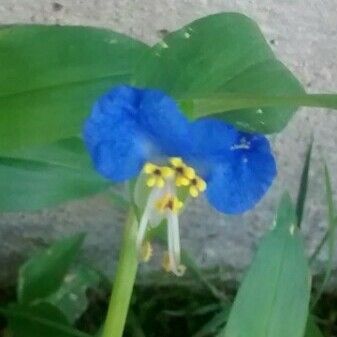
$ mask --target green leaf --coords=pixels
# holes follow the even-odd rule
[[[187,113],[192,118],[197,118],[209,115],[213,115],[217,118],[221,118],[234,124],[239,128],[248,131],[258,131],[264,133],[271,133],[281,131],[288,121],[291,115],[278,109],[289,109],[295,111],[299,106],[314,107],[320,107],[324,108],[337,109],[337,94],[303,94],[293,95],[285,94],[265,95],[264,93],[248,94],[224,93],[226,94],[212,94],[205,98],[201,95],[195,95],[184,99],[180,99],[180,105]],[[270,82],[270,86],[274,85]]]
[[[301,176],[301,178],[299,190],[297,198],[296,207],[296,213],[298,221],[298,226],[300,226],[302,221],[305,203],[307,195],[308,183],[309,171],[310,167],[311,157],[313,142],[313,137],[312,137],[310,142],[306,153],[305,160]]]
[[[140,56],[148,47],[140,42],[121,34],[106,30],[87,27],[24,25],[22,26],[7,26],[0,29],[0,66],[1,70],[0,81],[0,153],[5,150],[18,148],[36,144],[44,144],[78,135],[81,131],[83,120],[89,113],[91,106],[98,96],[112,86],[121,83],[128,83],[134,70],[134,66]]]
[[[57,292],[48,297],[46,301],[56,306],[67,318],[69,322],[73,323],[86,311],[88,304],[88,300],[85,292],[90,288],[96,286],[100,280],[100,275],[92,269],[83,265],[77,266],[66,275],[63,282]]]
[[[88,335],[72,328],[63,314],[55,307],[47,303],[40,303],[32,306],[12,305],[7,309],[0,309],[0,311],[8,318],[9,328],[13,335],[13,337],[68,337],[90,337]]]
[[[223,310],[214,315],[212,319],[207,322],[197,333],[192,336],[194,337],[205,337],[214,336],[219,330],[225,324],[228,319],[230,308],[229,306],[225,306]]]
[[[304,91],[300,83],[283,64],[276,59],[256,23],[242,14],[234,13],[221,13],[197,20],[177,31],[167,35],[165,39],[146,52],[137,69],[135,76],[135,82],[139,85],[161,88],[181,101],[182,106],[191,118],[196,118],[210,114],[228,111],[216,116],[246,129],[267,132],[273,132],[280,131],[286,124],[296,109],[297,104],[282,106],[265,107],[262,112],[258,109],[264,107],[263,100],[246,105],[243,98],[248,96],[250,100],[265,96],[276,96],[303,95]],[[220,106],[216,104],[216,109],[211,109],[213,103],[219,103],[214,95],[220,95]],[[229,95],[225,100],[223,95]]]
[[[319,328],[315,322],[313,317],[309,315],[307,323],[306,330],[304,337],[323,337],[323,335]]]
[[[82,142],[79,138],[69,138],[71,139],[62,140],[55,143],[36,147],[29,149],[12,151],[8,157],[0,157],[0,212],[5,211],[32,210],[54,205],[64,201],[87,196],[102,191],[108,187],[110,183],[99,176],[94,170]]]
[[[240,288],[232,308],[227,325],[218,337],[303,337],[307,318],[310,293],[310,282],[308,264],[305,257],[303,245],[297,228],[295,211],[289,196],[285,194],[279,206],[274,229],[262,240],[255,258]]]
[[[204,276],[203,272],[185,250],[183,250],[182,253],[182,258],[183,264],[187,267],[188,271],[192,274],[195,279],[205,286],[205,290],[206,290],[216,299],[223,302],[228,303],[228,299],[226,295],[225,295],[220,291]],[[165,240],[165,244],[166,242],[166,236],[165,239],[163,237],[161,238]]]
[[[331,181],[329,170],[326,163],[324,163],[324,171],[325,181],[326,197],[328,212],[327,211],[328,224],[328,228],[327,235],[324,236],[322,243],[319,247],[320,248],[315,255],[316,256],[324,245],[325,242],[328,241],[328,260],[326,264],[326,268],[323,280],[315,296],[312,301],[313,308],[316,305],[324,291],[331,276],[332,271],[334,266],[334,258],[336,247],[336,236],[337,222],[337,218],[335,214],[335,209]]]
[[[17,290],[19,302],[23,304],[33,303],[42,299],[54,292],[58,290],[63,281],[64,278],[68,271],[70,266],[77,254],[83,242],[84,238],[84,234],[78,234],[59,241],[50,246],[49,248],[33,257],[21,267],[19,271],[18,288]]]

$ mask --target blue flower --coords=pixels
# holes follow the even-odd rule
[[[253,207],[259,201],[269,188],[276,174],[276,166],[268,141],[263,135],[241,132],[232,126],[221,121],[211,118],[203,118],[190,123],[180,111],[174,100],[159,90],[134,88],[130,86],[118,86],[99,98],[84,126],[84,139],[96,170],[105,177],[115,182],[122,182],[143,174],[147,176],[147,185],[151,190],[140,222],[137,243],[140,254],[145,260],[151,256],[151,249],[148,243],[144,240],[148,223],[155,224],[166,218],[168,225],[168,253],[164,260],[164,267],[178,275],[183,273],[184,268],[180,263],[180,248],[178,214],[184,203],[177,196],[177,192],[182,189],[187,189],[193,198],[204,192],[210,204],[220,212],[232,214],[241,213]]]

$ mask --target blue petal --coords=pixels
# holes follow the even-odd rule
[[[207,183],[207,188],[205,193],[208,200],[217,210],[226,213],[234,214],[241,213],[252,208],[263,196],[270,186],[276,174],[276,165],[268,141],[263,135],[240,132],[233,127],[222,122],[206,118],[193,123],[191,127],[192,133],[192,137],[197,144],[200,143],[195,149],[193,155],[194,166],[199,169],[199,173],[203,176]],[[202,148],[200,152],[196,151],[198,147]],[[202,145],[202,137],[204,140],[205,145]]]
[[[126,86],[121,86],[112,90],[98,100],[94,105],[91,116],[87,120],[84,127],[84,140],[93,162],[96,169],[103,176],[116,182],[127,180],[137,175],[141,169],[146,159],[146,154],[142,135],[135,121],[132,117],[133,107],[138,98],[138,91]]]
[[[114,88],[99,99],[94,105],[91,116],[87,120],[84,127],[84,139],[97,171],[107,178],[117,182],[130,179],[138,175],[144,164],[147,160],[156,161],[168,156],[177,156],[188,147],[184,145],[188,139],[188,123],[173,100],[158,90],[140,89],[127,86],[119,86]]]
[[[147,132],[148,135],[157,146],[161,153],[166,156],[180,156],[189,149],[189,135],[188,137],[189,127],[188,121],[186,118],[180,111],[175,101],[170,97],[158,90],[152,89],[148,89],[142,91],[142,97],[139,106],[138,119],[140,127]]]

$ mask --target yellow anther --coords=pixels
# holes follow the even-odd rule
[[[156,186],[160,188],[164,187],[165,184],[165,180],[163,178],[159,177],[156,179]]]
[[[188,186],[190,184],[190,180],[184,176],[177,176],[176,179],[176,186]]]
[[[176,196],[173,200],[173,204],[172,211],[174,212],[178,212],[183,206],[184,205],[182,201],[180,201]]]
[[[207,186],[206,182],[202,179],[199,177],[197,176],[191,180],[190,183],[189,192],[192,197],[198,197],[198,196],[200,193],[205,191]]]
[[[151,163],[146,163],[144,166],[144,172],[147,174],[151,174],[158,168],[157,165],[155,165]]]
[[[157,181],[156,177],[152,177],[152,175],[148,180],[147,178],[146,184],[148,187],[152,187],[156,185],[156,181]]]
[[[168,252],[165,252],[162,261],[162,266],[164,270],[164,271],[168,272],[172,272],[173,270],[173,268],[170,261],[169,254]],[[184,265],[180,264],[181,265],[176,266],[176,270],[177,269],[175,273],[178,276],[183,276],[186,270],[186,268]]]
[[[204,192],[206,189],[207,185],[205,181],[199,177],[197,179],[196,177],[197,183],[197,188],[200,190],[198,191]]]
[[[186,166],[184,170],[184,173],[187,178],[191,180],[191,179],[195,178],[196,174],[194,169],[191,167]]]
[[[172,177],[174,173],[174,170],[173,172],[172,168],[165,166],[163,167],[161,167],[162,176],[166,178]]]
[[[165,179],[171,177],[174,173],[173,169],[167,166],[159,166],[152,163],[147,163],[144,165],[144,169],[143,169],[145,174],[149,175],[149,178],[148,178],[146,183],[148,187],[153,187],[155,186],[161,188],[165,185]]]
[[[179,186],[187,186],[190,184],[190,180],[194,179],[196,176],[195,170],[193,168],[186,165],[181,158],[177,157],[170,158],[170,160],[172,166],[174,169],[176,176],[176,185]]]
[[[172,166],[176,168],[177,167],[182,166],[180,165],[185,165],[183,161],[180,157],[172,157],[171,159],[170,157],[170,162],[172,165]]]
[[[158,210],[162,212],[165,210],[166,206],[166,205],[169,201],[171,197],[172,196],[168,193],[166,193],[166,194],[162,196],[162,197],[157,200],[155,205]]]
[[[158,211],[163,212],[167,210],[177,213],[183,206],[183,202],[180,201],[177,197],[170,194],[171,193],[167,193],[164,195],[156,201],[156,209],[157,207]]]
[[[197,187],[193,186],[190,186],[189,191],[190,195],[195,198],[198,197],[199,193],[199,189],[198,191]]]
[[[151,258],[153,254],[153,249],[151,243],[149,241],[145,241],[142,245],[140,252],[140,259],[144,262],[148,262]]]
[[[172,270],[171,267],[169,256],[168,252],[165,252],[162,260],[162,266],[163,268],[166,272],[170,272]]]

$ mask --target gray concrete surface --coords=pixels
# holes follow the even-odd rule
[[[165,31],[171,31],[196,18],[221,11],[236,11],[247,14],[257,21],[279,57],[298,77],[310,92],[337,92],[337,0],[282,0],[160,0],[59,0],[55,2],[44,0],[0,0],[0,24],[19,23],[74,24],[107,27],[133,36],[149,43],[157,42]],[[304,153],[311,133],[315,135],[315,142],[307,211],[305,219],[304,230],[308,253],[312,252],[323,235],[326,226],[322,172],[322,157],[326,158],[331,168],[334,190],[337,186],[337,158],[336,154],[337,136],[335,131],[337,127],[337,112],[308,109],[301,109],[282,134],[272,138],[279,165],[279,177],[266,197],[251,213],[238,217],[223,216],[212,210],[201,200],[192,204],[182,218],[182,234],[183,246],[204,266],[221,265],[232,272],[231,277],[239,277],[250,261],[258,240],[270,226],[278,198],[284,189],[288,189],[295,196],[298,186]],[[120,234],[120,223],[124,215],[113,209],[102,195],[87,200],[72,202],[52,210],[46,210],[32,214],[1,214],[0,219],[0,284],[13,279],[19,262],[36,249],[53,239],[78,231],[88,232],[84,256],[99,267],[112,274],[117,254]],[[321,269],[326,258],[324,250],[319,259],[316,271]]]

